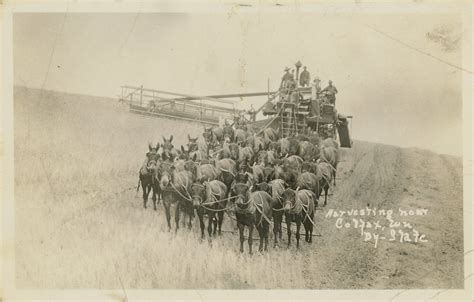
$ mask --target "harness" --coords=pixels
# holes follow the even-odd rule
[[[216,204],[220,204],[222,202],[227,201],[232,199],[232,197],[221,199],[217,199],[218,194],[223,192],[217,192],[219,193],[212,192],[212,188],[198,183],[195,183],[191,186],[198,186],[202,187],[206,189],[209,188],[209,192],[207,195],[206,201],[204,202],[203,203],[203,198],[199,195],[193,195],[192,198],[200,199],[199,200],[199,206],[203,208],[208,211],[215,212],[227,211],[227,210],[232,208],[232,206],[226,207],[227,208],[217,209],[208,207]],[[209,202],[208,199],[212,199]],[[208,184],[208,182],[205,183]]]
[[[302,202],[301,200],[298,196],[298,192],[304,192],[308,198],[309,199],[311,199],[310,193],[306,191],[294,191],[295,193],[295,202],[293,206],[289,209],[288,213],[294,215],[300,214],[303,210],[305,213],[305,217],[304,217],[302,222],[304,223],[307,218],[314,226],[314,224],[313,220],[309,217],[309,201],[307,205]]]

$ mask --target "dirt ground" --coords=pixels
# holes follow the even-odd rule
[[[182,229],[176,234],[167,232],[162,205],[156,213],[150,208],[144,210],[140,194],[136,195],[137,175],[149,142],[161,140],[161,136],[173,134],[176,147],[185,143],[187,134],[200,135],[202,128],[193,124],[134,116],[112,100],[15,88],[15,184],[16,280],[18,288],[120,288],[122,284],[127,288],[287,288],[337,289],[463,288],[463,217],[462,158],[436,154],[429,151],[355,141],[353,149],[342,149],[337,184],[325,207],[318,207],[315,220],[317,233],[311,245],[303,242],[301,249],[296,251],[294,240],[290,248],[286,248],[286,235],[278,248],[273,248],[267,253],[250,256],[238,252],[238,237],[232,221],[226,216],[224,227],[228,231],[210,243],[199,240],[197,219],[191,231]],[[364,220],[365,230],[380,235],[376,248],[374,239],[365,241],[366,235],[353,226],[353,218]],[[358,210],[358,216],[345,214],[343,222],[331,212]],[[390,221],[378,210],[392,211],[391,220],[402,224],[398,227],[390,227]],[[376,215],[367,215],[368,209],[375,211]],[[407,216],[400,216],[400,210],[407,211]],[[375,230],[377,220],[381,227]]]

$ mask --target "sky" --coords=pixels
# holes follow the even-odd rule
[[[462,33],[462,24],[458,15],[409,14],[331,15],[304,13],[262,13],[254,14],[234,13],[196,14],[173,13],[15,13],[13,22],[14,85],[117,98],[121,85],[131,85],[197,95],[266,91],[269,78],[271,91],[279,86],[284,67],[292,67],[299,59],[313,76],[318,75],[324,87],[330,79],[338,89],[337,108],[340,113],[353,116],[352,133],[355,139],[408,147],[412,146],[448,154],[462,156],[462,71],[431,56],[458,66],[462,65],[462,45],[456,40]],[[257,109],[265,100],[256,98],[247,100],[239,105],[245,108],[252,102]]]

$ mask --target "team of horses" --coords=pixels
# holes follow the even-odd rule
[[[329,188],[336,185],[336,173],[339,160],[339,147],[336,141],[331,138],[322,139],[316,134],[298,134],[280,138],[276,129],[266,128],[258,132],[246,126],[226,124],[222,127],[204,128],[202,141],[188,135],[188,143],[177,148],[173,144],[173,134],[169,138],[163,137],[163,142],[155,145],[149,144],[149,151],[139,173],[138,191],[141,183],[143,194],[143,205],[145,209],[151,192],[154,210],[157,210],[157,202],[162,201],[165,210],[168,229],[171,230],[171,206],[175,204],[175,231],[179,228],[180,216],[184,216],[183,225],[188,221],[188,228],[192,227],[192,219],[198,214],[202,238],[206,237],[204,217],[208,217],[207,229],[209,238],[222,232],[222,225],[225,213],[235,217],[240,236],[240,251],[244,252],[244,227],[249,228],[248,243],[249,253],[252,253],[253,230],[257,229],[260,240],[259,251],[267,250],[269,230],[273,223],[274,243],[275,247],[282,238],[282,223],[285,216],[289,247],[291,242],[291,223],[296,222],[296,246],[300,246],[300,229],[303,224],[305,231],[305,242],[312,243],[315,209],[324,195],[323,207],[327,204],[327,199]]]

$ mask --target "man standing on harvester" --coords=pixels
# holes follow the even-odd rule
[[[335,105],[335,101],[336,99],[335,95],[339,92],[338,91],[336,87],[332,85],[332,81],[330,80],[328,81],[329,85],[321,91],[326,94],[327,97],[329,102],[334,105]]]
[[[304,66],[304,70],[301,72],[300,77],[300,86],[303,87],[309,86],[310,82],[310,75],[309,71],[308,71],[306,66]]]

